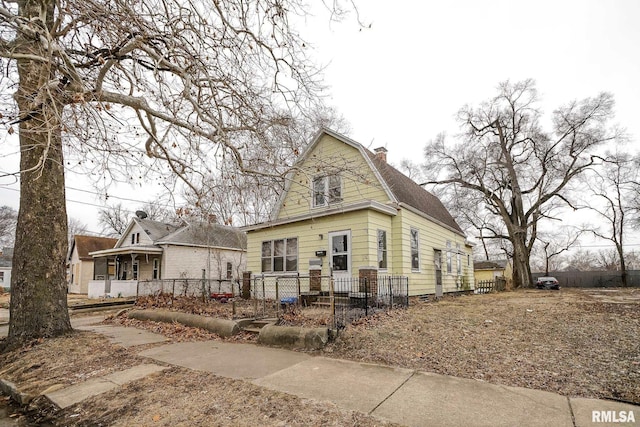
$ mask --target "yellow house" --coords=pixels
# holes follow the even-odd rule
[[[513,274],[511,262],[505,259],[506,260],[486,261],[475,262],[474,267],[474,276],[476,282],[483,281],[491,281],[498,277],[504,277],[509,282],[511,282]]]
[[[247,269],[254,275],[306,275],[311,269],[321,269],[322,276],[332,274],[335,279],[357,276],[360,269],[376,269],[379,275],[396,275],[409,277],[409,295],[420,295],[473,289],[473,267],[471,257],[471,248],[459,226],[438,198],[427,191],[386,162],[386,149],[380,148],[373,153],[355,141],[324,128],[314,138],[303,153],[287,179],[285,190],[275,208],[269,221],[243,228],[247,233]]]

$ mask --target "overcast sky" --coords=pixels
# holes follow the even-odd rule
[[[372,28],[360,29],[352,15],[339,23],[331,23],[321,14],[307,19],[299,31],[315,48],[311,54],[319,64],[325,64],[326,101],[335,107],[351,125],[350,137],[370,148],[386,146],[390,162],[397,164],[405,157],[419,163],[425,143],[443,131],[453,136],[458,130],[453,116],[464,104],[476,104],[494,95],[497,84],[507,79],[514,81],[531,78],[536,80],[544,111],[550,113],[557,107],[569,101],[597,95],[601,90],[613,93],[616,100],[617,121],[627,129],[636,143],[640,135],[638,115],[640,96],[640,0],[525,1],[469,0],[426,2],[399,0],[393,2],[368,0],[358,2],[358,11],[362,22]],[[98,208],[71,202],[67,204],[69,215],[89,224],[92,231],[99,231],[96,219]],[[0,181],[0,203],[18,207],[17,185]],[[69,189],[68,199],[100,204],[99,200],[93,195]],[[91,186],[80,177],[69,174],[67,186],[91,190]],[[16,157],[0,157],[0,170],[17,168]],[[0,153],[15,151],[3,136],[0,140]],[[130,210],[138,209],[141,203],[123,201]]]
[[[545,113],[571,100],[594,96],[603,90],[613,93],[616,100],[617,121],[628,129],[637,140],[640,133],[638,114],[640,95],[640,0],[566,1],[511,1],[463,0],[428,2],[402,0],[392,2],[364,1],[359,4],[361,20],[372,28],[360,31],[348,19],[328,32],[328,25],[319,21],[312,28],[323,37],[317,39],[319,58],[330,66],[326,69],[326,80],[331,86],[330,100],[352,125],[352,137],[365,145],[387,146],[390,160],[397,163],[403,158],[420,159],[425,143],[443,131],[454,136],[458,129],[453,116],[464,104],[476,104],[494,95],[497,83],[535,78]]]

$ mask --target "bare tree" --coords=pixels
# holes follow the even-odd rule
[[[99,211],[99,223],[102,227],[102,232],[111,236],[121,236],[124,232],[129,222],[129,218],[131,217],[131,213],[123,208],[122,203],[109,205]]]
[[[287,174],[298,158],[313,135],[321,128],[329,128],[340,133],[347,133],[350,128],[348,122],[332,108],[322,107],[316,111],[298,119],[292,119],[288,126],[280,128],[267,147],[261,146],[254,147],[256,152],[262,151],[264,156],[275,156],[278,160],[263,166],[263,175],[238,174],[235,165],[221,163],[215,175],[203,177],[196,186],[197,193],[190,188],[183,194],[187,204],[180,210],[180,214],[186,218],[193,216],[200,221],[208,221],[215,216],[215,222],[227,225],[241,226],[267,221],[285,186]]]
[[[504,232],[497,229],[492,237],[508,241],[512,247],[515,286],[531,287],[530,253],[536,240],[539,221],[554,217],[554,211],[559,205],[571,206],[568,190],[574,178],[590,168],[596,160],[593,155],[604,143],[615,140],[618,134],[605,128],[613,113],[613,100],[611,94],[603,93],[595,97],[572,102],[554,111],[551,132],[544,132],[540,123],[541,113],[537,108],[537,93],[532,79],[516,83],[505,82],[499,85],[498,95],[476,108],[467,105],[457,114],[464,133],[460,135],[461,143],[449,145],[442,136],[427,145],[425,152],[431,183],[455,188],[463,187],[482,197],[483,206],[493,215],[500,219]],[[467,209],[477,209],[476,205],[469,205]]]
[[[606,226],[589,230],[596,236],[613,243],[618,257],[618,265],[621,272],[623,286],[628,286],[628,281],[624,245],[626,236],[631,227],[631,223],[634,213],[638,212],[638,206],[633,202],[639,186],[638,182],[640,177],[637,166],[637,161],[628,153],[616,151],[607,153],[600,167],[596,168],[589,180],[590,194],[589,202],[586,207],[597,214],[600,219]],[[609,251],[605,257],[609,266]]]
[[[99,223],[102,227],[102,232],[114,237],[120,237],[125,231],[136,211],[129,210],[123,207],[122,203],[118,203],[105,206],[99,212]],[[166,208],[163,204],[156,202],[147,202],[137,210],[145,212],[147,218],[151,220],[169,223],[175,223],[179,222],[177,213],[174,210]]]
[[[579,239],[586,229],[572,226],[564,226],[549,232],[545,232],[539,231],[537,236],[540,243],[541,251],[543,258],[545,275],[549,276],[549,271],[558,270],[561,263],[557,262],[554,266],[553,262],[559,260],[560,256],[579,245]]]
[[[602,249],[596,252],[595,257],[596,257],[595,262],[596,268],[600,270],[611,271],[616,271],[620,269],[620,260],[619,255],[616,249],[612,248],[613,249]]]
[[[17,214],[16,210],[9,206],[0,206],[0,247],[9,247],[13,246],[15,235],[15,231],[17,219]]]
[[[70,243],[75,235],[87,233],[88,228],[87,224],[78,219],[73,217],[68,217],[68,223],[67,227],[68,231],[68,236]]]
[[[63,146],[69,156],[107,178],[144,181],[151,170],[164,175],[176,175],[188,185],[199,177],[211,176],[221,162],[231,161],[239,173],[260,173],[278,158],[253,149],[256,145],[268,147],[272,137],[318,98],[320,76],[307,58],[307,47],[289,20],[294,16],[306,16],[305,5],[297,0],[206,1],[182,0],[42,0],[37,2],[22,0],[0,0],[0,55],[2,59],[2,117],[12,119],[8,132],[13,133],[17,124],[20,143],[21,205],[18,218],[12,280],[11,317],[7,342],[12,346],[36,337],[60,335],[71,329],[66,305],[65,260],[67,245]]]
[[[585,271],[589,271],[598,268],[598,264],[597,257],[595,253],[591,251],[583,249],[579,249],[570,253],[567,258],[567,263],[566,270]]]

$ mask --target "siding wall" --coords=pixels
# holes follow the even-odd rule
[[[460,244],[463,280],[473,286],[473,265],[468,265],[468,259],[467,255],[471,255],[470,249],[466,247],[464,237],[432,222],[404,208],[394,219],[394,253],[395,257],[393,274],[409,276],[409,283],[410,295],[430,294],[435,293],[435,278],[434,249],[442,250],[442,280],[444,292],[454,292],[461,289],[455,284],[460,282],[456,270],[456,259],[455,254],[456,244]],[[412,227],[419,230],[419,243],[420,271],[414,272],[411,268],[411,254],[410,231]],[[452,257],[452,274],[447,273],[447,260],[446,256],[447,250],[446,242],[451,241]]]
[[[205,277],[213,279],[226,278],[226,263],[231,262],[234,268],[233,279],[238,279],[246,267],[246,255],[240,251],[223,250],[180,246],[163,246],[164,252],[162,266],[162,278],[167,279],[172,279],[184,277],[189,278],[201,278],[203,268],[205,271]]]
[[[71,257],[69,268],[70,269],[68,278],[69,282],[68,287],[68,292],[76,294],[86,294],[88,291],[88,284],[93,278],[93,261],[84,260],[86,261],[80,261],[77,249],[74,245],[74,250]]]
[[[131,230],[124,240],[122,241],[122,245],[119,247],[152,246],[154,242],[148,237],[146,233],[138,223],[134,222]],[[140,233],[139,243],[131,244],[131,236],[136,233]]]
[[[263,241],[285,238],[298,237],[298,271],[302,274],[308,274],[309,259],[316,258],[315,251],[327,251],[327,256],[322,258],[322,275],[329,275],[329,259],[330,255],[328,233],[349,230],[351,231],[351,275],[357,275],[359,266],[377,266],[377,228],[391,229],[391,217],[374,211],[366,210],[359,211],[319,218],[276,227],[248,232],[248,252],[247,269],[255,274],[261,274],[261,245]],[[386,237],[390,241],[390,234]]]
[[[358,150],[326,134],[308,155],[300,170],[295,174],[277,219],[287,218],[316,211],[322,211],[326,207],[312,208],[312,183],[314,178],[330,174],[339,174],[342,179],[342,203],[330,205],[333,207],[355,203],[365,200],[376,200],[386,204],[389,199],[370,167]]]
[[[352,212],[248,232],[248,254],[247,269],[254,274],[261,274],[261,245],[263,241],[294,237],[298,237],[298,271],[302,274],[308,274],[309,259],[316,258],[315,251],[327,250],[327,256],[323,258],[322,275],[328,275],[330,254],[328,236],[328,232],[351,230],[352,255],[351,274],[357,276],[359,267],[368,266],[378,266],[377,251],[377,233],[379,229],[387,231],[388,265],[387,274],[409,276],[410,295],[433,294],[435,290],[434,248],[443,250],[443,292],[451,292],[460,290],[456,283],[461,283],[456,273],[455,255],[452,255],[452,274],[446,274],[446,240],[452,241],[452,251],[459,244],[461,249],[462,275],[469,285],[473,285],[473,267],[467,265],[467,256],[471,253],[465,245],[463,237],[442,227],[436,225],[415,214],[404,210],[394,217],[370,210]],[[412,226],[419,229],[420,272],[411,272],[409,232]]]
[[[0,267],[0,271],[4,273],[3,276],[3,280],[4,281],[0,282],[0,287],[9,288],[11,285],[11,273],[12,269],[9,267],[6,268]]]

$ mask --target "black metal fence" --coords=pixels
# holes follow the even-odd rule
[[[340,328],[357,319],[383,309],[391,309],[403,307],[407,307],[409,303],[408,290],[408,277],[398,276],[379,275],[375,277],[352,277],[338,278],[329,276],[291,275],[257,275],[252,278],[251,297],[258,302],[256,305],[259,317],[277,316],[289,305],[313,308],[327,311],[332,318],[333,328]]]
[[[223,279],[209,279],[180,278],[176,279],[168,279],[139,281],[137,287],[137,296],[144,295],[152,295],[167,294],[175,296],[196,297],[201,297],[204,295],[210,297],[218,295],[226,295],[231,297],[240,295],[241,291],[241,286],[238,281]]]

